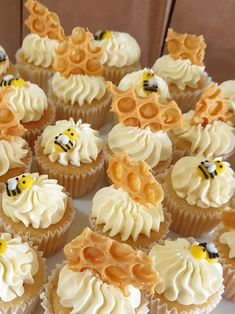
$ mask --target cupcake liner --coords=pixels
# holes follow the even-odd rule
[[[140,234],[136,242],[130,237],[125,241],[122,240],[120,234],[118,234],[112,237],[109,236],[109,231],[103,233],[103,228],[104,224],[97,225],[95,224],[96,220],[96,218],[92,218],[90,213],[89,218],[90,225],[93,231],[111,238],[117,241],[125,243],[131,246],[135,249],[145,250],[149,250],[151,248],[158,242],[164,240],[169,232],[169,230],[171,222],[171,216],[167,210],[167,208],[163,208],[164,216],[164,221],[160,223],[160,227],[158,232],[152,230],[149,239],[146,235]]]
[[[1,215],[0,219],[2,222],[4,230],[9,233],[13,235],[19,235],[24,237],[28,239],[33,242],[33,244],[37,246],[39,251],[43,251],[43,256],[47,257],[53,255],[62,248],[66,239],[67,234],[75,216],[75,210],[73,206],[72,199],[68,197],[68,202],[66,210],[64,215],[62,219],[58,223],[54,224],[45,229],[40,228],[36,229],[30,226],[28,228],[23,225],[23,223],[15,223],[9,218],[5,215],[1,207]]]
[[[38,168],[39,174],[48,174],[49,178],[57,179],[60,185],[64,186],[65,190],[69,192],[72,197],[77,198],[88,193],[93,189],[97,182],[104,169],[104,164],[103,151],[98,155],[97,159],[90,164],[82,164],[79,166],[75,166],[71,165],[65,166],[61,165],[57,162],[51,162],[47,155],[44,155],[42,146],[41,145],[42,137],[39,137],[35,144],[35,153],[37,161]]]

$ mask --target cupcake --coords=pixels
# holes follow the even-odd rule
[[[55,110],[53,106],[49,102],[48,104],[47,98],[43,90],[37,85],[30,82],[26,81],[19,77],[8,76],[5,79],[5,86],[0,87],[0,94],[4,99],[10,106],[14,112],[18,113],[21,122],[24,127],[27,131],[25,132],[24,137],[28,142],[32,149],[33,147],[37,136],[41,134],[43,130],[48,124],[53,124],[55,117]]]
[[[55,125],[49,126],[45,129],[41,137],[39,137],[35,144],[35,154],[37,159],[38,167],[40,173],[47,173],[52,178],[57,179],[59,183],[65,187],[72,197],[79,197],[91,191],[95,185],[99,177],[103,171],[104,161],[102,150],[103,142],[99,136],[98,131],[91,129],[89,124],[82,123],[81,119],[76,122],[71,118],[68,120],[57,121]]]
[[[170,132],[170,137],[173,143],[173,162],[176,162],[180,158],[187,155],[193,155],[202,154],[206,157],[211,158],[222,156],[226,159],[234,153],[235,143],[235,129],[229,120],[231,119],[231,111],[229,107],[228,102],[221,94],[221,90],[215,83],[211,83],[205,90],[196,106],[196,111],[191,110],[187,113],[183,114],[183,126]]]
[[[104,70],[103,74],[106,80],[111,81],[116,85],[118,85],[121,79],[127,74],[135,71],[141,68],[139,63],[141,50],[137,42],[130,34],[122,32],[108,31],[104,31],[98,30],[94,35],[94,44],[98,47],[102,47],[103,51],[100,61],[103,65]]]
[[[31,33],[24,38],[21,48],[17,51],[16,56],[17,63],[16,65],[20,74],[24,79],[35,83],[41,87],[46,93],[48,90],[48,81],[54,73],[52,66],[53,61],[55,56],[55,52],[61,41],[65,38],[63,29],[60,25],[59,17],[54,12],[50,12],[46,7],[42,5],[37,1],[31,0],[26,0],[25,6],[30,15],[25,22]]]
[[[131,247],[95,233],[87,227],[84,232],[64,247],[64,252],[67,259],[62,265],[58,265],[50,277],[44,291],[41,296],[42,302],[42,306],[47,314],[68,313],[95,313],[106,314],[110,313],[125,314],[131,313],[136,314],[148,314],[147,302],[143,295],[142,291],[146,291],[153,292],[156,285],[159,281],[158,274],[153,268],[153,261],[141,251],[135,251]]]
[[[124,92],[110,84],[109,87],[113,95],[112,106],[112,111],[118,114],[119,123],[115,125],[108,135],[107,153],[111,155],[121,153],[129,156],[133,162],[143,160],[150,166],[154,174],[158,173],[169,167],[172,159],[172,144],[167,134],[168,130],[181,126],[181,112],[177,105],[174,101],[167,101],[161,102],[159,93],[152,93],[148,96],[142,97],[137,94],[134,85]]]
[[[156,60],[152,68],[159,75],[167,82],[171,96],[177,103],[183,112],[186,112],[193,108],[198,100],[204,88],[209,84],[211,80],[208,76],[203,63],[206,45],[203,36],[198,36],[178,33],[169,28],[166,40],[168,52],[169,54],[163,56]]]
[[[158,176],[163,188],[165,197],[163,203],[168,209],[172,216],[172,220],[171,229],[180,235],[197,237],[208,233],[218,225],[220,215],[229,205],[232,197],[235,191],[235,175],[228,162],[224,162],[220,159],[208,159],[199,155],[184,157],[177,161],[175,165]]]
[[[149,166],[144,161],[135,162],[131,162],[127,156],[121,155],[110,158],[109,163],[108,174],[113,182],[113,185],[103,188],[96,193],[92,201],[92,211],[90,217],[91,226],[95,231],[113,238],[118,241],[127,243],[135,248],[148,248],[158,241],[166,237],[171,222],[171,218],[166,208],[162,207],[163,191],[160,185],[151,174]]]
[[[0,233],[0,263],[1,275],[0,280],[1,284],[0,295],[0,308],[2,314],[8,314],[12,313],[17,314],[28,313],[26,314],[34,313],[35,308],[39,299],[39,296],[43,287],[46,275],[45,264],[42,254],[32,247],[19,236],[13,237],[8,233]]]
[[[16,75],[17,73],[16,67],[11,63],[7,54],[3,47],[0,44],[0,86],[2,83],[2,79],[7,75],[12,74]]]
[[[214,241],[218,249],[220,257],[220,261],[223,267],[224,282],[225,290],[222,297],[230,301],[235,302],[235,209],[230,209],[229,211],[225,212],[221,215],[222,224],[218,228],[214,236]]]
[[[56,107],[56,114],[57,120],[64,119],[68,119],[72,117],[76,120],[80,119],[84,122],[91,124],[93,128],[97,129],[101,127],[103,123],[111,101],[111,96],[106,87],[106,82],[102,75],[103,71],[103,67],[99,61],[101,54],[101,48],[95,47],[92,43],[93,34],[80,27],[76,27],[69,38],[61,43],[57,49],[53,65],[56,72],[50,81],[49,96],[52,102]]]
[[[227,80],[229,81],[225,81],[219,85],[219,87],[221,90],[222,97],[223,97],[228,100],[228,104],[232,114],[231,117],[230,121],[234,124],[232,125],[235,126],[235,80]]]
[[[37,173],[26,173],[17,177],[8,179],[6,183],[6,187],[0,197],[0,219],[5,230],[13,235],[18,234],[26,237],[44,253],[44,256],[49,256],[56,253],[63,245],[67,234],[74,217],[75,213],[73,206],[72,201],[64,191],[63,187],[57,184],[57,180],[49,179],[47,175],[40,175]]]
[[[179,239],[172,241],[167,239],[164,244],[156,244],[150,251],[149,256],[153,259],[155,268],[158,271],[162,281],[156,285],[154,296],[151,299],[150,310],[149,314],[158,314],[156,313],[167,314],[172,313],[176,314],[180,313],[189,314],[199,314],[211,312],[221,300],[221,295],[223,292],[223,270],[221,265],[218,261],[218,252],[215,246],[211,243],[199,243],[192,239]]]
[[[21,137],[26,130],[24,128],[20,123],[20,118],[18,113],[14,112],[9,104],[0,96],[0,160],[0,185],[5,182],[10,178],[18,175],[24,172],[30,171],[32,160],[32,153],[29,147],[27,142]]]

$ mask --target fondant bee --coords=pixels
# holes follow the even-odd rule
[[[96,40],[100,40],[107,39],[111,37],[111,32],[109,31],[104,31],[100,30],[96,32],[95,31],[94,38]]]
[[[16,196],[18,195],[24,190],[31,187],[33,184],[33,179],[29,176],[22,175],[22,177],[17,177],[8,179],[6,183],[6,189],[8,196]]]
[[[145,71],[143,74],[142,82],[143,90],[144,90],[146,94],[150,94],[152,92],[157,92],[158,90],[158,85],[156,77],[154,72],[152,71]]]
[[[10,75],[6,75],[0,83],[0,86],[4,87],[9,86],[13,86],[18,87],[23,86],[25,85],[25,81],[22,78],[18,77],[14,77],[13,75],[9,74]]]
[[[61,152],[67,152],[71,150],[74,146],[74,141],[78,138],[78,134],[77,134],[75,129],[74,128],[70,128],[61,133],[55,137],[54,143],[54,147],[56,151]]]
[[[213,179],[219,174],[223,173],[224,171],[224,165],[220,158],[211,161],[205,160],[207,161],[202,161],[201,163],[198,167],[198,175],[205,179]]]
[[[0,63],[5,62],[7,60],[7,56],[5,52],[2,50],[0,50]]]
[[[212,263],[218,262],[218,258],[219,256],[218,251],[213,243],[201,243],[198,245],[193,245],[191,248],[191,252],[194,257],[200,259],[205,259],[209,262]]]

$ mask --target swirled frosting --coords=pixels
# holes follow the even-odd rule
[[[0,61],[0,77],[1,75],[6,73],[8,68],[9,68],[10,62],[9,64],[9,59],[6,53],[6,52],[2,46],[0,46],[0,53],[1,53],[5,54],[6,58],[6,60],[4,61]]]
[[[42,37],[36,34],[30,34],[25,37],[23,41],[22,46],[18,51],[16,55],[16,58],[18,62],[21,58],[22,59],[27,62],[36,66],[40,66],[44,68],[48,68],[51,67],[56,53],[56,49],[59,45],[59,41],[53,39],[49,39],[48,36]]]
[[[226,244],[229,248],[229,258],[235,258],[235,230],[231,229],[232,230],[221,234],[219,238],[219,242],[223,244]]]
[[[57,161],[62,165],[66,166],[70,163],[75,166],[80,166],[81,163],[91,163],[97,159],[99,153],[102,151],[103,143],[102,139],[99,136],[99,132],[90,128],[90,125],[84,123],[80,120],[76,122],[71,118],[69,120],[65,120],[57,121],[55,125],[46,127],[42,135],[42,140],[41,144],[44,149],[44,154],[49,155],[49,159],[53,162]],[[79,137],[74,141],[74,149],[62,153],[55,150],[54,143],[55,137],[64,132],[67,128],[74,128]]]
[[[48,179],[48,175],[40,175],[37,173],[30,174],[24,174],[30,176],[33,180],[33,185],[29,188],[22,190],[20,194],[14,197],[7,195],[6,191],[3,192],[2,197],[2,207],[5,214],[9,217],[16,223],[21,222],[27,227],[31,224],[35,229],[42,228],[47,228],[51,225],[55,224],[61,220],[65,212],[67,205],[67,195],[63,191],[63,187],[57,184],[57,180],[52,179]]]
[[[147,96],[143,88],[142,77],[144,72],[149,71],[149,69],[145,68],[145,69],[137,71],[130,73],[123,77],[119,84],[118,88],[124,91],[128,89],[133,86],[135,87],[135,91],[138,95],[142,97],[146,97]],[[168,87],[165,81],[159,76],[155,74],[154,77],[156,80],[158,86],[158,90],[157,92],[162,100],[164,100],[170,98]]]
[[[95,276],[88,270],[81,272],[73,272],[65,266],[60,271],[57,290],[57,293],[60,299],[60,303],[63,307],[72,309],[70,313],[75,314],[81,313],[104,314],[110,313],[115,314],[136,314],[135,309],[139,307],[141,302],[141,294],[139,290],[131,286],[129,288],[130,293],[129,297],[125,297],[120,289],[112,285],[108,285]],[[147,313],[147,311],[143,312],[140,313]]]
[[[224,172],[219,174],[213,179],[205,179],[198,175],[198,167],[202,161],[205,161],[205,157],[201,156],[187,156],[189,157],[184,157],[177,161],[173,168],[171,175],[171,179],[173,188],[176,193],[179,197],[184,199],[191,205],[196,205],[202,208],[215,207],[219,207],[228,202],[232,196],[235,191],[235,175],[228,162],[223,162],[224,166]]]
[[[139,61],[140,55],[140,48],[136,40],[132,36],[127,33],[121,32],[111,32],[111,38],[106,38],[102,40],[94,40],[94,46],[98,46],[103,48],[103,52],[100,61],[100,63],[105,65],[109,67],[116,67],[118,68],[131,65]]]
[[[231,109],[235,112],[235,80],[227,80],[229,81],[225,81],[219,85],[219,89],[220,88],[222,92],[221,95],[225,98],[229,100],[229,105]]]
[[[172,144],[167,134],[160,131],[155,133],[148,129],[141,129],[137,127],[129,126],[125,126],[120,123],[115,125],[108,135],[108,144],[113,153],[119,153],[121,152],[128,155],[134,161],[144,160],[151,168],[153,168],[158,165],[159,162],[168,160],[172,155]]]
[[[44,92],[38,85],[28,82],[26,82],[24,86],[16,87],[11,85],[11,92],[6,95],[8,102],[16,112],[20,113],[21,121],[24,123],[40,120],[44,113],[44,112],[48,107],[47,98]]]
[[[165,295],[163,296],[170,301],[176,301],[181,304],[186,305],[207,303],[208,298],[217,292],[222,285],[223,277],[223,273],[222,266],[218,263],[210,263],[206,260],[193,257],[190,251],[191,243],[186,239],[180,239],[180,238],[174,241],[166,240],[164,245],[156,244],[151,250],[149,255],[153,258],[155,267],[159,273],[159,275],[162,280],[156,287],[156,293]]]
[[[28,150],[24,148],[27,144],[27,143],[23,138],[19,137],[12,137],[9,141],[4,140],[0,140],[0,176],[1,176],[8,172],[8,170],[13,168],[22,167],[24,166],[24,162],[21,160],[28,154]]]
[[[6,244],[6,250],[0,254],[0,287],[1,285],[0,294],[0,300],[4,302],[9,302],[20,296],[24,295],[24,284],[33,284],[34,280],[33,276],[38,272],[39,267],[37,255],[35,251],[30,247],[28,243],[22,241],[20,235],[12,239],[10,234],[6,233],[0,233],[0,241],[4,241]]]
[[[190,87],[194,89],[198,89],[198,85],[202,78],[206,76],[205,67],[203,66],[199,66],[192,64],[190,60],[186,59],[181,59],[175,60],[169,55],[165,55],[157,59],[152,68],[156,74],[161,76],[167,83],[168,85],[173,84],[177,86],[180,90],[185,91],[186,87]]]
[[[201,124],[195,125],[192,124],[192,120],[195,112],[191,110],[187,113],[183,114],[183,127],[180,129],[176,129],[172,131],[176,138],[176,144],[178,141],[180,146],[181,141],[185,142],[189,144],[190,153],[195,154],[201,153],[207,157],[219,156],[230,153],[234,150],[235,146],[235,128],[230,125],[229,123],[225,123],[221,121],[215,121],[211,124],[207,124],[204,128]]]
[[[95,195],[92,202],[92,212],[91,216],[96,219],[96,224],[104,224],[103,232],[109,231],[109,236],[112,237],[120,233],[122,241],[126,241],[131,236],[135,242],[137,240],[139,235],[143,234],[149,237],[151,230],[159,232],[160,224],[164,219],[163,211],[161,203],[154,207],[151,203],[146,206],[132,200],[128,193],[121,188],[116,189],[114,186],[110,186],[100,189]]]
[[[56,72],[52,78],[51,85],[52,87],[53,97],[56,97],[59,101],[63,101],[63,103],[70,103],[73,105],[77,105],[81,108],[84,104],[86,102],[90,104],[93,100],[100,100],[104,95],[106,91],[106,84],[104,78],[100,76],[76,75],[71,75],[67,78]]]

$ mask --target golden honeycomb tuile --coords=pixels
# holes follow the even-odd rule
[[[145,204],[152,203],[150,204],[156,205],[160,203],[164,199],[164,194],[163,190],[161,186],[156,180],[152,174],[149,167],[146,162],[142,161],[133,162],[127,155],[118,155],[110,156],[108,168],[107,172],[113,183],[115,188],[123,188],[130,196],[134,200],[140,203]]]
[[[235,209],[231,209],[227,211],[225,211],[222,213],[220,218],[224,225],[230,228],[231,228],[235,229]]]
[[[174,60],[181,58],[182,59],[188,59],[193,63],[191,64],[200,65],[198,66],[203,65],[203,63],[205,52],[205,50],[206,46],[203,35],[199,36],[188,34],[181,34],[176,32],[172,29],[168,29],[167,37],[166,39],[168,52]]]
[[[180,110],[175,101],[167,101],[164,103],[159,102],[159,96],[155,93],[151,93],[151,95],[146,97],[141,97],[136,94],[134,86],[125,91],[121,91],[110,82],[108,82],[107,87],[113,96],[112,103],[112,109],[118,116],[119,121],[126,126],[133,126],[138,127],[142,129],[149,128],[153,132],[157,132],[161,130],[165,131],[182,126],[182,115]]]
[[[131,285],[138,289],[142,289],[150,293],[154,293],[154,288],[160,281],[157,273],[154,268],[152,259],[146,255],[141,251],[136,251],[128,245],[114,240],[108,237],[99,234],[91,231],[88,227],[84,229],[83,233],[66,245],[64,249],[64,253],[67,259],[68,268],[76,272],[84,271],[88,269],[93,271],[102,281],[116,286],[122,289],[125,295],[128,295],[128,286]]]
[[[93,47],[91,41],[93,39],[93,35],[88,31],[81,27],[77,27],[73,29],[71,36],[68,37],[67,40],[63,41],[56,51],[56,55],[53,63],[53,67],[55,71],[60,72],[63,76],[68,77],[72,74],[92,75],[95,76],[102,75],[103,71],[103,67],[99,61],[102,53],[102,47]]]
[[[60,41],[61,41],[65,39],[64,30],[60,24],[59,18],[58,15],[53,12],[51,12],[44,6],[37,1],[31,0],[27,0],[25,4],[25,6],[29,12],[30,13],[29,17],[25,20],[25,25],[30,29],[31,33],[35,33],[42,37],[47,36],[51,39],[56,39]]]
[[[194,114],[193,123],[196,124],[200,124],[203,126],[210,124],[214,121],[219,120],[225,122],[231,118],[232,114],[228,104],[228,100],[224,99],[221,94],[221,89],[219,88],[217,83],[211,83],[203,92],[197,104],[196,105],[196,109]]]

